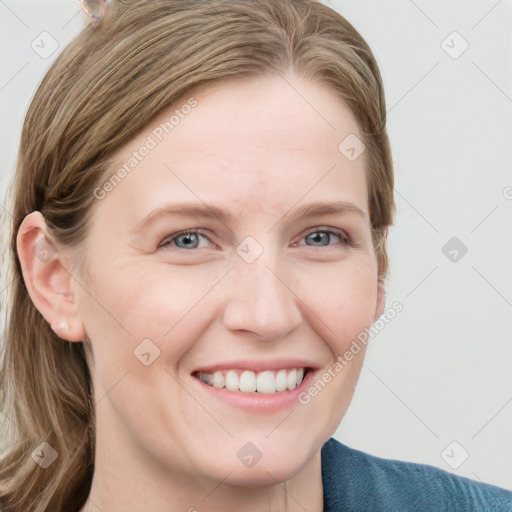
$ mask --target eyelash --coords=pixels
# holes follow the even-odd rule
[[[340,245],[344,245],[356,248],[357,246],[345,232],[339,229],[323,227],[317,227],[304,235],[301,240],[314,233],[320,232],[338,236],[341,240]],[[211,242],[210,238],[200,229],[190,229],[168,236],[159,244],[158,249],[164,250],[169,247],[174,240],[181,237],[191,235],[198,234],[202,235]],[[309,247],[314,247],[318,248],[327,247],[331,247],[331,245],[326,246],[306,246]],[[178,247],[174,248],[186,251],[191,250]],[[297,244],[293,245],[297,247]]]

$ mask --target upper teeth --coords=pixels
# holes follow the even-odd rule
[[[206,384],[219,388],[226,388],[231,391],[271,393],[280,392],[288,390],[292,390],[302,382],[304,375],[304,367],[297,369],[283,369],[276,371],[267,370],[256,373],[250,370],[238,371],[233,370],[223,371],[216,371],[212,374],[199,372],[199,378]]]

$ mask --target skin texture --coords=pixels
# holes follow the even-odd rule
[[[178,511],[271,510],[322,510],[321,447],[337,428],[350,403],[364,358],[364,349],[308,404],[295,403],[279,411],[258,413],[225,404],[206,393],[192,372],[201,367],[238,360],[263,361],[301,357],[316,367],[316,381],[348,347],[352,341],[382,313],[385,295],[378,281],[376,258],[371,239],[364,154],[350,162],[337,148],[348,135],[361,133],[348,107],[326,86],[306,82],[290,72],[286,77],[270,76],[225,82],[193,95],[198,104],[96,205],[85,244],[71,250],[54,243],[55,257],[47,262],[34,257],[31,247],[42,232],[49,236],[39,211],[26,217],[18,235],[18,248],[31,299],[64,340],[75,342],[90,337],[95,358],[91,370],[95,393],[97,428],[95,471],[91,493],[84,510]],[[139,221],[160,206],[180,202],[216,204],[229,210],[233,218],[225,224],[218,219],[163,216],[137,230]],[[296,218],[293,209],[318,201],[348,201],[362,210],[365,216],[350,212]],[[142,146],[159,123],[170,118],[175,105],[118,152],[112,174]],[[145,338],[160,349],[159,357],[146,367],[133,353]],[[264,251],[250,264],[235,250],[250,235]],[[260,461],[248,469],[236,455],[247,442],[252,442],[262,454]],[[322,233],[322,226],[342,230],[357,246],[342,244],[343,238]],[[194,227],[202,229],[200,237],[187,240],[169,236]],[[85,258],[81,273],[68,271],[79,256]],[[57,327],[65,319],[70,329]]]

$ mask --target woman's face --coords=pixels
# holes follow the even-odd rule
[[[337,428],[350,402],[364,357],[364,348],[338,372],[333,369],[336,360],[380,312],[377,264],[371,237],[365,169],[366,154],[353,144],[360,131],[350,111],[329,88],[304,81],[291,74],[286,77],[264,77],[247,81],[227,81],[171,108],[119,152],[112,173],[126,165],[114,185],[101,188],[84,247],[86,288],[75,283],[76,309],[93,347],[98,453],[119,450],[132,454],[147,471],[211,478],[228,483],[274,484],[299,472]],[[296,369],[307,370],[302,383],[294,389],[297,380]],[[259,385],[260,392],[233,390],[239,384],[248,391]],[[316,382],[331,371],[330,383]],[[307,393],[317,383],[316,397]],[[316,212],[302,210],[312,205],[318,207]]]

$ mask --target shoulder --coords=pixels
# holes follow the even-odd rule
[[[332,438],[322,446],[322,478],[324,489],[324,512],[332,512],[341,510],[362,511],[418,511],[422,510],[439,511],[477,511],[512,512],[512,492],[493,485],[483,483],[459,476],[429,465],[381,458],[349,447]]]

